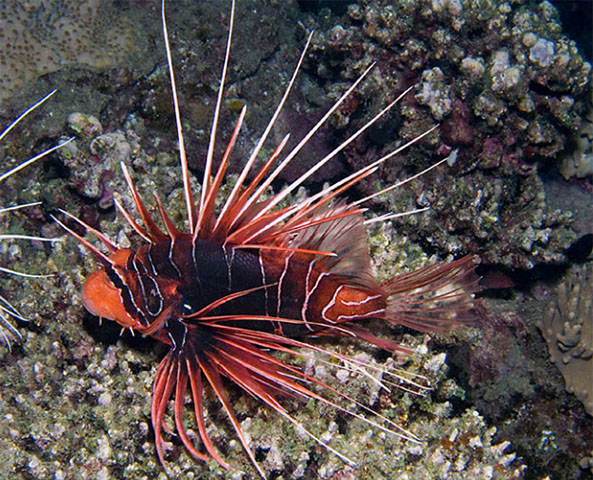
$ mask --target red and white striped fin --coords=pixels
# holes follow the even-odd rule
[[[233,193],[226,201],[222,211],[218,217],[215,225],[213,234],[218,238],[224,237],[229,241],[229,233],[232,225],[236,229],[241,227],[257,214],[264,206],[265,201],[257,203],[244,212],[243,207],[248,198],[265,176],[282,151],[288,141],[290,135],[287,134],[257,174],[250,184],[244,190],[237,199],[231,201]],[[239,185],[238,181],[235,188]],[[241,217],[238,216],[241,212]]]
[[[161,13],[164,41],[168,65],[174,108],[176,129],[177,129],[179,152],[185,196],[188,219],[188,226],[190,233],[193,233],[197,219],[197,215],[195,202],[190,183],[189,172],[181,119],[177,90],[167,27],[165,11],[165,0],[162,0],[161,7]],[[234,10],[234,0],[233,1],[233,12]]]
[[[336,155],[395,105],[409,89],[408,89],[364,126],[293,183],[264,203],[258,201],[269,185],[271,177],[279,173],[278,169],[286,167],[286,158],[281,164],[248,199],[242,199],[241,210],[232,212],[237,216],[232,221],[230,229],[227,233],[227,242],[236,244],[247,243],[263,243],[271,236],[277,237],[282,234],[283,229],[290,229],[300,223],[305,228],[316,212],[322,210],[326,203],[375,171],[380,165],[432,132],[436,127],[432,128],[369,165],[324,189],[318,193],[284,209],[282,216],[276,212],[270,213],[275,206],[302,183],[319,168]],[[442,163],[440,162],[413,177],[423,174]],[[257,209],[257,213],[253,214],[253,210],[247,210],[248,205]],[[248,213],[250,214],[249,223],[242,217]],[[413,179],[401,181],[399,186]],[[294,148],[287,158],[292,158]]]
[[[370,65],[317,123],[285,157],[275,169],[271,171],[273,165],[286,143],[288,135],[280,144],[246,189],[244,183],[257,157],[284,105],[297,76],[312,38],[310,34],[282,98],[226,200],[218,217],[214,220],[214,203],[218,195],[236,138],[245,113],[243,109],[214,180],[210,180],[217,131],[232,40],[235,6],[232,2],[228,34],[216,105],[213,118],[205,167],[199,208],[197,212],[189,184],[189,173],[185,151],[170,48],[168,38],[163,0],[162,6],[163,28],[171,81],[178,134],[180,155],[190,230],[194,236],[194,241],[198,238],[213,238],[235,245],[247,244],[251,245],[266,244],[283,245],[281,239],[289,237],[287,233],[312,228],[319,224],[320,217],[329,223],[337,221],[327,214],[319,214],[330,200],[370,174],[381,164],[430,133],[432,129],[402,146],[368,166],[337,182],[310,198],[278,212],[273,210],[279,203],[395,106],[413,87],[407,89],[350,137],[322,159],[308,171],[266,202],[260,200],[267,189],[341,104],[365,78],[374,66]],[[145,216],[141,203],[130,181],[128,181],[143,220]],[[150,237],[158,236],[159,230],[146,224]],[[392,189],[399,185],[395,185],[384,191]],[[308,249],[307,245],[298,248]],[[412,180],[415,176],[401,183]]]
[[[299,72],[312,38],[313,32],[311,32],[308,37],[293,73],[281,100],[243,169],[234,187],[226,201],[222,209],[216,226],[225,218],[225,214],[230,207],[235,205],[238,196],[247,176],[251,169],[277,119],[281,112]],[[258,174],[247,191],[242,193],[243,202],[238,202],[242,207],[255,187],[263,180],[264,175],[269,169],[271,165],[286,143],[288,139],[288,134],[277,148],[268,161]],[[237,213],[230,218],[237,218]]]
[[[269,218],[269,213],[259,218],[268,220],[264,222],[258,221],[248,223],[228,236],[228,241],[240,244],[244,242],[255,242],[263,244],[298,230],[308,228],[318,221],[312,218],[318,213],[323,211],[329,203],[338,195],[376,170],[376,168],[363,171],[353,177],[350,181],[333,191],[328,191],[326,196],[310,197],[298,204],[284,210],[283,214],[273,219]],[[332,221],[331,216],[325,216],[325,221]],[[260,211],[266,207],[261,201]],[[352,208],[350,212],[361,211]]]
[[[334,257],[316,258],[312,256],[311,260],[315,259],[319,268],[329,273],[348,277],[349,281],[371,289],[376,289],[376,283],[371,269],[363,217],[360,210],[352,209],[344,200],[315,214],[310,221],[310,227],[299,230],[295,237],[288,240],[290,246],[336,252]]]
[[[98,260],[104,265],[113,265],[113,260],[107,255],[106,255],[85,239],[54,216],[50,215],[53,220],[57,223],[67,232],[78,240],[82,244],[93,253]],[[112,242],[100,232],[76,217],[61,209],[59,211],[70,218],[74,220],[96,236],[107,248],[111,254],[118,250],[118,246]]]
[[[214,209],[215,201],[229,164],[231,154],[237,138],[246,113],[246,106],[243,106],[231,137],[221,161],[216,175],[210,187],[205,199],[204,203],[200,208],[198,215],[198,220],[197,227],[194,233],[194,242],[200,233],[203,232],[202,237],[209,237],[214,236],[213,228],[214,222]]]
[[[422,378],[415,379],[404,373],[373,365],[355,358],[329,351],[314,345],[271,333],[243,328],[237,325],[242,319],[231,315],[227,320],[217,317],[204,317],[199,324],[184,324],[183,348],[175,344],[160,364],[154,384],[151,414],[159,458],[165,466],[163,431],[174,434],[164,421],[168,406],[173,399],[173,415],[177,433],[184,445],[195,458],[208,460],[206,455],[197,450],[193,440],[188,437],[183,420],[188,382],[193,401],[199,438],[209,455],[224,468],[230,468],[214,447],[205,427],[203,403],[204,387],[210,385],[232,424],[242,445],[259,474],[265,479],[265,473],[258,464],[244,432],[235,414],[222,382],[222,377],[226,377],[254,397],[260,400],[288,420],[322,447],[352,466],[356,463],[326,442],[284,409],[278,400],[278,395],[291,396],[307,401],[312,400],[362,421],[370,427],[415,443],[420,443],[420,439],[390,419],[366,406],[345,393],[304,372],[299,368],[276,358],[271,352],[279,352],[294,358],[313,358],[331,368],[344,369],[355,375],[364,375],[385,390],[391,385],[413,394],[424,395],[429,388],[421,383]],[[204,349],[199,337],[207,330],[216,341]],[[372,372],[379,372],[384,380],[376,380]],[[353,404],[356,410],[341,405]],[[230,319],[235,325],[227,324]],[[249,321],[249,315],[243,319]]]

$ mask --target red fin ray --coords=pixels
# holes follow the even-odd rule
[[[114,203],[116,207],[124,217],[125,219],[136,232],[146,241],[150,243],[153,241],[150,236],[146,231],[146,230],[139,225],[125,209],[117,199],[118,198],[114,198]]]
[[[281,361],[261,349],[287,353],[295,357],[307,357],[307,355],[291,349],[290,346],[298,346],[306,350],[318,352],[324,355],[347,362],[358,363],[351,357],[331,352],[304,342],[295,341],[286,337],[270,333],[234,327],[230,327],[224,337],[218,337],[220,342],[225,345],[225,349],[229,346],[235,346],[239,351],[236,358],[241,359],[245,354],[250,353],[255,357],[260,358],[259,362],[249,363],[241,362],[241,364],[248,368],[250,373],[255,372],[263,378],[275,382],[281,391],[289,390],[306,399],[314,399],[362,420],[388,433],[395,434],[416,442],[419,440],[412,434],[404,430],[400,426],[344,393],[330,386],[313,376],[305,374],[301,369]],[[324,391],[330,392],[347,401],[355,404],[360,408],[382,420],[399,432],[387,429],[343,407],[331,400],[313,391],[299,382],[318,385]]]
[[[267,189],[278,176],[325,123],[329,118],[338,108],[352,93],[374,67],[374,63],[365,69],[365,70],[347,90],[333,105],[315,125],[287,155],[277,167],[267,176],[265,180],[257,189],[245,203],[244,210],[258,201]],[[261,211],[259,215],[264,215],[272,209],[301,185],[313,174],[333,158],[362,132],[362,129],[342,144],[327,155],[314,166],[273,197],[271,202]],[[369,123],[373,123],[377,118]]]
[[[110,257],[102,252],[92,244],[85,239],[80,235],[60,221],[55,216],[51,215],[51,218],[63,228],[67,232],[79,241],[83,245],[94,254],[97,259],[104,265],[112,265],[113,261]],[[112,248],[118,249],[114,244],[102,234],[81,220],[73,216],[66,211],[60,210],[62,213],[75,220],[89,231],[97,236],[102,242],[113,254]]]
[[[281,230],[269,235],[265,240],[272,240],[278,237],[297,233],[303,230],[307,230],[319,225],[335,221],[346,216],[362,214],[365,211],[361,209],[353,209],[337,213],[330,216],[321,216],[315,219],[308,219],[300,223],[291,225],[289,229],[288,226],[284,226]]]
[[[221,218],[228,218],[231,220],[238,217],[254,189],[259,185],[286,144],[290,135],[288,134],[284,137],[262,169],[258,173],[247,189],[241,194],[241,198],[237,203],[236,200],[245,181],[255,161],[275,124],[277,119],[280,114],[294,84],[303,61],[312,39],[313,32],[310,32],[305,45],[282,97],[267,125],[264,131],[258,141],[243,169],[221,212]],[[232,214],[225,216],[226,211],[231,206],[237,207]],[[230,222],[225,228],[229,229],[233,225]]]
[[[263,216],[259,216],[259,212],[266,207],[267,202],[260,202],[262,203],[253,205],[245,212],[250,216],[243,218],[235,231],[229,234],[225,241],[232,244],[240,245],[244,243],[253,243],[262,236],[276,231],[278,227],[286,216],[292,215],[294,210],[293,206],[286,207],[280,210],[270,212]]]
[[[160,462],[166,467],[165,456],[163,449],[164,441],[162,434],[163,429],[170,435],[175,435],[175,431],[166,425],[165,418],[168,403],[174,396],[174,410],[173,414],[175,425],[175,429],[185,448],[197,459],[207,461],[212,457],[224,468],[229,468],[228,464],[223,460],[213,447],[205,429],[203,413],[203,391],[201,377],[201,371],[195,359],[195,352],[191,349],[184,355],[180,355],[176,350],[171,350],[159,365],[153,388],[153,396],[151,410],[152,423],[155,434],[155,441]],[[187,435],[183,420],[185,405],[185,394],[189,379],[200,438],[210,457],[197,450],[193,442]]]
[[[241,193],[240,189],[243,185],[244,178],[239,177],[229,196],[226,200],[222,210],[217,219],[214,229],[218,235],[228,236],[232,228],[236,228],[247,221],[255,215],[262,208],[256,208],[244,209],[246,202],[259,183],[260,183],[275,161],[288,141],[289,135],[286,135],[282,141],[277,147],[270,157],[259,171],[248,187],[246,187]],[[263,206],[261,201],[257,205]]]
[[[311,433],[282,407],[278,401],[275,394],[281,393],[287,395],[299,396],[305,399],[315,398],[331,405],[333,404],[295,381],[292,376],[283,371],[285,366],[280,363],[280,369],[258,359],[254,356],[245,357],[248,353],[240,351],[234,351],[226,344],[224,349],[219,349],[218,354],[215,358],[219,367],[227,377],[253,396],[263,402],[297,426],[328,450],[339,456],[342,460],[354,466],[354,462]],[[254,349],[255,353],[259,352]]]
[[[330,357],[327,361],[317,360],[332,367],[336,367],[335,359],[346,364],[350,364],[363,369],[378,370],[383,374],[395,378],[396,382],[390,381],[386,382],[415,394],[421,395],[430,388],[408,378],[413,375],[403,371],[405,376],[377,368],[367,363],[346,355],[324,349],[309,343],[268,332],[255,331],[234,326],[227,326],[216,325],[221,332],[225,331],[224,338],[224,345],[232,345],[241,350],[245,350],[262,359],[268,364],[276,365],[278,369],[287,372],[291,372],[297,380],[318,385],[333,392],[339,396],[356,404],[363,409],[370,411],[366,406],[362,405],[342,392],[336,390],[317,379],[306,374],[296,367],[283,362],[270,355],[266,351],[282,352],[296,358],[311,358],[307,354],[291,349],[296,347],[306,351],[314,352]],[[358,337],[359,327],[343,326],[330,327],[326,331],[329,336],[329,329],[344,336]],[[410,349],[399,345],[393,349],[403,353],[410,353]],[[393,427],[400,429],[398,425],[392,422],[387,422]],[[423,380],[427,380],[423,377],[415,375]],[[407,388],[401,384],[408,384]],[[319,333],[323,336],[323,330]],[[366,330],[361,327],[360,331]],[[382,383],[382,388],[386,388]]]
[[[289,217],[300,210],[290,206],[252,220],[239,228],[228,237],[227,241],[239,246],[245,245],[277,248],[284,247],[285,252],[296,251],[306,255],[307,251],[310,257],[301,257],[305,260],[314,260],[320,255],[331,252],[335,255],[325,255],[323,267],[335,274],[353,277],[361,285],[376,288],[371,269],[362,214],[361,209],[352,209],[345,201],[340,201],[335,206],[312,207],[310,216],[296,221],[283,222],[283,218]]]
[[[209,142],[204,170],[198,215],[203,212],[205,207],[207,198],[211,191],[210,184],[210,177],[212,168],[215,145],[218,128],[218,123],[222,102],[225,81],[229,62],[235,14],[235,0],[231,1],[231,8],[225,53],[218,91],[216,103],[212,122],[210,132]],[[197,232],[202,222],[198,221],[196,228]]]
[[[146,230],[151,241],[163,240],[167,237],[161,230],[151,216],[137,191],[125,164],[122,161],[121,166],[127,184],[132,195],[138,211],[146,228]]]
[[[330,187],[324,190],[326,193],[320,196],[318,195],[301,202],[296,214],[286,222],[286,229],[290,228],[293,223],[301,223],[309,217],[313,216],[326,209],[337,196],[343,193],[369,175],[375,172],[377,168],[364,169],[353,176],[351,180],[335,188]],[[351,204],[349,210],[356,211],[355,204]]]
[[[165,456],[163,448],[164,441],[162,437],[162,430],[164,427],[167,432],[171,433],[171,429],[166,426],[164,419],[168,402],[171,397],[175,387],[178,366],[176,362],[172,361],[172,353],[170,352],[163,360],[159,366],[153,386],[153,390],[151,412],[152,423],[155,434],[155,441],[157,450],[157,454],[162,465],[165,466]]]
[[[182,233],[178,230],[166,212],[158,195],[156,192],[153,192],[153,196],[154,196],[161,219],[169,237],[174,241],[181,237]]]
[[[207,456],[198,451],[194,446],[192,442],[188,437],[184,425],[183,418],[185,394],[188,382],[188,372],[185,365],[181,362],[180,362],[177,368],[177,375],[175,392],[174,413],[174,419],[177,432],[185,448],[196,458],[200,460],[206,461],[210,460]],[[225,466],[224,461],[221,465]]]
[[[200,236],[202,238],[211,238],[214,228],[213,217],[215,201],[218,195],[220,187],[222,183],[230,161],[230,157],[246,113],[246,106],[243,106],[231,137],[221,161],[215,177],[211,185],[205,199],[204,204],[200,209],[198,216],[198,222],[194,233],[194,237]]]
[[[336,205],[326,206],[312,217],[301,222],[297,231],[293,233],[297,226],[293,225],[290,229],[280,229],[275,233],[278,239],[283,239],[287,246],[294,248],[332,252],[336,255],[322,258],[311,255],[308,260],[317,260],[317,267],[329,273],[348,277],[348,282],[354,282],[359,285],[376,290],[377,286],[371,269],[362,214],[360,210],[351,208],[346,202],[340,201]]]
[[[210,360],[198,355],[196,358],[202,372],[207,379],[213,390],[223,407],[243,447],[259,474],[265,479],[265,474],[257,462],[237,418],[231,405],[221,379],[219,370]]]
[[[186,364],[189,374],[190,381],[195,414],[199,434],[201,440],[209,454],[224,468],[228,469],[229,467],[227,463],[222,459],[214,447],[207,433],[204,420],[203,399],[203,389],[201,373],[197,364],[190,356],[186,360]]]
[[[287,353],[295,358],[308,356],[292,348],[296,346],[365,368],[371,366],[347,356],[328,351],[313,345],[279,335],[232,326],[214,325],[206,327],[213,338],[206,349],[200,348],[204,325],[188,324],[184,343],[171,350],[159,366],[153,389],[152,417],[159,458],[165,465],[163,430],[173,434],[165,422],[168,402],[173,399],[174,406],[173,413],[176,432],[184,445],[192,455],[201,460],[209,460],[208,456],[199,451],[193,440],[188,437],[183,420],[185,396],[189,382],[200,440],[209,455],[223,467],[228,469],[228,464],[222,459],[208,436],[204,422],[203,398],[204,378],[211,387],[226,413],[251,461],[263,478],[264,472],[258,464],[227,396],[222,376],[227,378],[302,429],[318,443],[350,464],[354,463],[309,431],[284,409],[278,401],[280,395],[292,396],[306,400],[313,399],[361,420],[378,429],[418,442],[417,438],[389,419],[375,412],[346,394],[303,372],[300,368],[280,360],[265,350]],[[388,426],[384,426],[342,406],[322,392],[352,403]],[[400,386],[403,390],[421,394],[424,387],[410,380],[410,387]],[[321,389],[319,393],[312,391],[308,384],[317,385]],[[316,360],[332,366],[331,361]],[[401,382],[406,380],[397,375]]]
[[[403,354],[409,354],[413,352],[410,349],[402,345],[398,342],[394,340],[379,337],[373,334],[367,329],[359,325],[349,323],[345,325],[340,325],[342,331],[351,333],[352,336],[378,347],[390,353]],[[322,336],[326,335],[331,336],[335,336],[335,332],[333,328],[332,329],[324,330],[315,333],[315,336]]]

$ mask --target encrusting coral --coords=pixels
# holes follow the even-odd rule
[[[7,98],[16,93],[25,83],[42,75],[58,71],[66,64],[81,64],[100,69],[112,67],[122,62],[134,44],[134,33],[131,25],[120,12],[117,17],[111,11],[111,1],[88,0],[79,2],[65,2],[57,0],[39,0],[35,2],[6,1],[0,3],[0,100]]]
[[[564,377],[567,391],[573,393],[583,404],[588,414],[593,415],[593,265],[584,265],[579,268],[575,268],[557,288],[557,298],[552,301],[539,326],[548,345],[551,359],[559,369]]]

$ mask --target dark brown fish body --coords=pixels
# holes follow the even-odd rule
[[[179,234],[174,241],[167,237],[141,247],[135,252],[130,250],[123,269],[107,267],[106,274],[117,287],[127,312],[138,318],[147,328],[176,299],[177,305],[173,307],[162,327],[166,332],[167,322],[183,315],[192,315],[220,299],[232,294],[253,290],[229,301],[212,310],[210,315],[230,315],[238,313],[260,317],[277,317],[299,321],[294,323],[284,323],[268,320],[250,320],[240,323],[243,328],[259,329],[289,336],[298,336],[319,331],[336,324],[384,315],[386,307],[386,297],[378,285],[373,289],[353,282],[353,277],[328,273],[311,255],[289,251],[261,250],[224,245],[214,240],[198,240],[194,243],[190,234]],[[167,294],[162,287],[170,288],[175,284],[177,295],[165,298]],[[85,289],[84,299],[93,296],[86,290],[96,287],[92,282]],[[101,297],[103,304],[109,300],[105,297]]]

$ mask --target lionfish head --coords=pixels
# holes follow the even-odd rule
[[[108,257],[109,262],[89,276],[82,289],[82,298],[84,306],[91,314],[114,321],[123,327],[132,329],[148,335],[153,334],[163,327],[173,314],[182,308],[183,295],[179,292],[179,282],[160,276],[153,275],[143,270],[139,271],[137,263],[132,261],[135,253],[129,249],[119,249]]]

